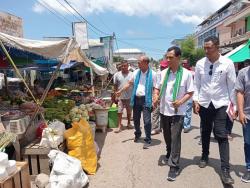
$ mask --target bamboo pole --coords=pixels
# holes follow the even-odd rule
[[[35,102],[37,103],[37,101],[32,92],[27,84],[19,71],[14,62],[10,56],[8,52],[3,44],[1,40],[0,41],[0,45],[9,61],[13,67],[16,72],[18,76],[22,81],[27,89],[29,93]]]
[[[54,71],[52,76],[40,100],[39,101],[40,106],[39,104],[38,106],[37,106],[35,111],[32,116],[31,121],[30,121],[28,126],[24,134],[25,136],[27,132],[31,125],[32,121],[33,121],[40,110],[41,105],[44,101],[51,86],[57,75],[58,70],[59,72],[60,66],[64,63],[66,63],[67,57],[69,52],[69,48],[72,43],[72,39],[68,44],[63,60],[64,61],[60,61],[60,62],[57,66],[55,71]]]

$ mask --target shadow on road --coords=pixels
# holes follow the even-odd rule
[[[161,140],[156,139],[152,138],[151,146],[161,145],[159,144],[161,144]],[[134,138],[128,138],[130,139],[123,140],[122,143],[130,142],[134,142]],[[137,143],[144,143],[144,139],[142,138],[140,138]]]
[[[184,169],[185,171],[185,168],[192,165],[196,165],[198,166],[200,160],[200,156],[196,156],[192,159],[182,158],[180,160],[180,175]],[[221,175],[221,168],[220,163],[221,165],[220,159],[209,158],[209,161],[208,166],[212,167],[219,176]],[[240,178],[242,174],[243,174],[245,170],[245,166],[241,165],[231,165],[231,172],[233,172]],[[165,155],[161,155],[159,158],[158,162],[158,166],[166,166],[168,165],[168,161],[166,159]],[[233,186],[231,185],[226,185],[222,183],[224,188],[233,188]]]
[[[95,139],[96,142],[99,148],[98,158],[99,157],[101,156],[102,149],[104,145],[106,137],[108,132],[112,132],[112,129],[109,129],[109,128],[105,131],[107,132],[103,132],[99,130],[96,130]]]

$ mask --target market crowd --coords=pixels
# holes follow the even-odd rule
[[[169,48],[165,54],[165,61],[161,62],[159,71],[153,71],[149,65],[149,58],[146,56],[141,56],[138,63],[138,69],[133,72],[129,72],[129,65],[126,60],[122,61],[120,71],[114,75],[115,96],[118,101],[118,129],[114,132],[119,133],[125,128],[121,123],[123,110],[125,108],[127,113],[128,121],[127,127],[132,129],[131,122],[131,116],[132,112],[135,132],[134,142],[138,142],[141,138],[142,134],[140,126],[141,115],[143,112],[143,118],[145,135],[143,149],[148,149],[151,145],[151,135],[156,134],[162,131],[166,145],[166,159],[170,167],[167,179],[170,181],[175,181],[180,172],[181,136],[182,131],[187,134],[191,129],[191,121],[192,111],[200,116],[200,128],[201,138],[200,143],[202,146],[201,157],[199,163],[199,168],[205,168],[209,161],[209,155],[210,137],[213,129],[214,136],[218,143],[221,163],[221,179],[224,184],[233,184],[234,182],[230,174],[229,151],[229,142],[233,121],[238,117],[243,129],[244,145],[244,150],[246,166],[246,170],[244,174],[241,178],[242,182],[250,183],[250,68],[249,66],[240,70],[237,77],[233,62],[229,59],[221,55],[219,51],[219,38],[212,36],[205,39],[204,44],[205,57],[199,60],[196,64],[194,72],[183,67],[181,63],[181,51],[179,47],[174,46]]]

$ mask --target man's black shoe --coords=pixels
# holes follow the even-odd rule
[[[167,162],[170,156],[170,152],[167,152],[166,157],[165,155],[166,158],[166,160]]]
[[[180,169],[175,167],[170,167],[170,168],[167,179],[169,181],[175,181],[177,176],[179,175]]]
[[[201,157],[201,159],[199,163],[199,167],[201,168],[205,168],[207,166],[208,162],[208,157]]]
[[[226,184],[234,184],[234,181],[230,175],[229,170],[222,170],[221,177],[223,183]]]
[[[245,182],[246,183],[250,183],[250,171],[246,171],[242,177],[241,176],[241,181]]]
[[[135,137],[134,140],[135,144],[136,142],[137,144],[140,139],[140,137]]]

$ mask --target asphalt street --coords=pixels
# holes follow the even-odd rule
[[[167,175],[169,168],[165,160],[165,145],[162,133],[157,135],[152,136],[152,146],[146,150],[143,149],[143,140],[138,143],[133,143],[134,133],[133,135],[134,130],[129,130],[127,129],[119,133],[114,133],[114,129],[109,129],[106,133],[98,132],[96,134],[96,139],[100,149],[100,157],[98,163],[98,169],[95,175],[90,176],[90,182],[88,187],[93,188],[149,188],[159,188],[163,187],[180,188],[219,188],[224,187],[249,188],[250,184],[248,184],[241,182],[240,178],[245,170],[242,130],[241,124],[234,122],[233,133],[233,139],[230,143],[230,152],[231,174],[235,181],[234,186],[227,186],[222,184],[220,177],[220,165],[218,145],[215,139],[211,139],[210,150],[210,156],[209,164],[206,168],[202,169],[197,166],[201,155],[201,146],[197,144],[200,138],[199,119],[198,115],[193,115],[192,120],[192,130],[188,133],[182,133],[182,146],[180,163],[181,171],[175,182],[171,182],[167,181]],[[126,125],[125,119],[122,124]],[[145,135],[143,130],[143,136]]]

